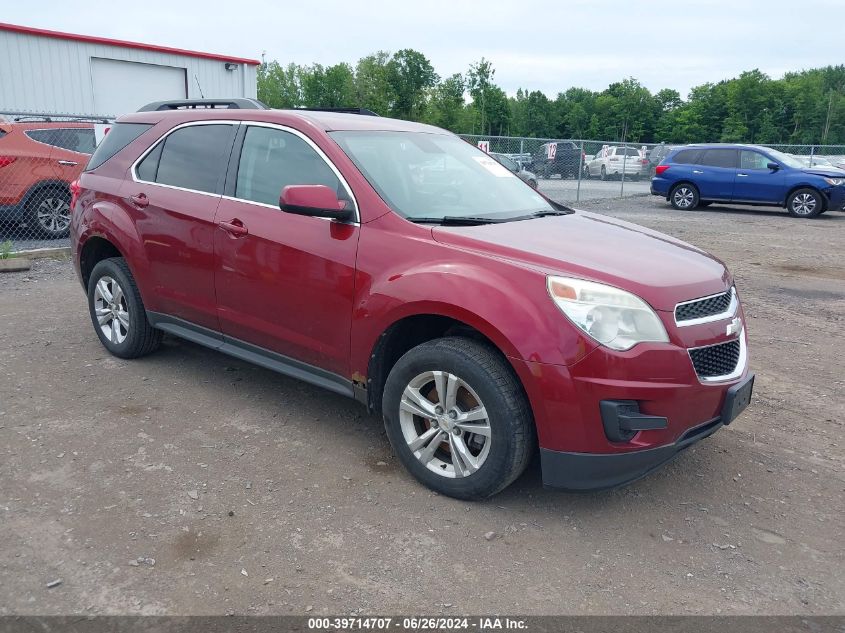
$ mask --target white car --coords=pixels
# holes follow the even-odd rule
[[[599,177],[602,181],[614,177],[621,177],[624,171],[625,177],[637,180],[642,172],[644,158],[638,149],[632,147],[610,146],[599,151],[587,164],[587,177]]]

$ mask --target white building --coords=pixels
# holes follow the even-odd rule
[[[45,30],[0,23],[0,112],[89,115],[112,117],[134,111],[148,102],[168,99],[245,97],[257,98],[256,74],[259,61],[125,41]]]

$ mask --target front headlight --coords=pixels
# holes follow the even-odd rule
[[[611,286],[572,278],[549,276],[547,283],[550,295],[560,309],[573,323],[598,342],[614,350],[624,351],[641,342],[668,342],[668,336],[660,319],[647,303],[635,295]]]
[[[834,186],[838,186],[844,183],[845,183],[845,179],[837,178],[831,178],[825,177],[824,179],[827,184]]]

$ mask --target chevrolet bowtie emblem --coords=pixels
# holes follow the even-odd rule
[[[731,335],[736,334],[740,332],[742,328],[742,323],[740,317],[735,317],[726,327],[726,335],[730,336]]]

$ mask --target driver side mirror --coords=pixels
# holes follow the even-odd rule
[[[324,217],[339,221],[348,220],[354,216],[349,202],[339,200],[335,191],[324,185],[288,185],[282,189],[279,201],[279,207],[284,212],[312,217]]]
[[[770,162],[766,165],[769,170],[776,171],[780,169],[780,165],[774,162]]]

